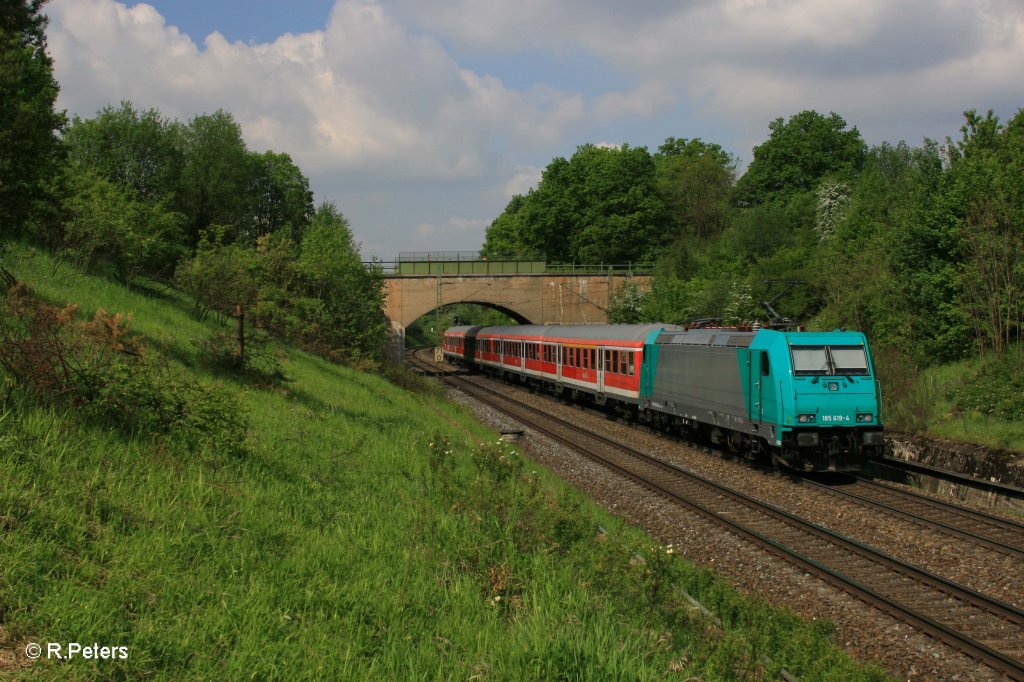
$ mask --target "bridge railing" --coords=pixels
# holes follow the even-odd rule
[[[386,275],[396,276],[451,275],[552,274],[605,274],[624,275],[651,274],[655,265],[648,263],[603,264],[553,263],[541,261],[519,261],[485,260],[419,260],[377,261],[373,264],[381,267]]]

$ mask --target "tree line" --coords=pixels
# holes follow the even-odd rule
[[[657,265],[650,292],[626,286],[609,310],[613,321],[682,323],[709,317],[732,323],[767,319],[760,302],[783,289],[779,281],[799,282],[772,305],[780,315],[817,328],[851,327],[866,331],[879,347],[892,349],[921,366],[946,361],[991,349],[999,353],[1019,340],[1024,323],[1024,109],[1005,124],[991,112],[967,111],[959,139],[867,146],[858,130],[838,115],[806,111],[770,122],[768,139],[753,149],[753,159],[741,175],[736,160],[719,145],[698,139],[670,138],[652,154],[645,147],[581,145],[570,159],[556,158],[547,166],[537,187],[513,198],[487,231],[483,251],[491,258],[537,257],[552,261],[599,263],[649,262]]]
[[[308,179],[286,153],[250,151],[232,114],[222,110],[183,122],[164,117],[157,109],[138,110],[128,101],[101,109],[94,118],[69,120],[54,108],[58,90],[46,48],[42,0],[18,0],[0,8],[0,208],[3,239],[26,239],[41,243],[92,271],[103,272],[133,287],[154,281],[171,282],[193,297],[199,314],[214,312],[239,319],[235,362],[246,363],[243,322],[336,359],[379,358],[385,337],[381,268],[363,266],[349,223],[333,203],[315,205]]]

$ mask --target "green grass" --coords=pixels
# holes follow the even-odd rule
[[[12,388],[0,412],[0,676],[54,679],[431,679],[775,679],[779,665],[807,680],[884,679],[876,668],[859,666],[833,645],[829,624],[811,623],[737,594],[720,579],[669,554],[643,533],[598,509],[544,470],[493,441],[497,436],[434,391],[415,393],[398,389],[378,375],[360,373],[290,349],[276,349],[286,380],[265,389],[203,370],[195,342],[212,332],[216,322],[200,323],[190,315],[191,306],[175,295],[131,291],[56,263],[46,254],[18,246],[3,256],[3,264],[53,303],[76,302],[85,314],[98,308],[134,314],[134,328],[208,384],[224,383],[240,401],[249,423],[244,453],[229,455],[206,448],[192,450],[153,438],[124,436],[64,408],[38,406]],[[128,660],[25,661],[20,653],[30,641],[128,646]],[[721,631],[684,601],[684,589],[712,609],[725,625]]]
[[[993,353],[907,373],[903,381],[883,382],[883,392],[887,383],[899,386],[885,395],[887,424],[900,430],[913,431],[936,437],[1016,450],[1024,449],[1024,348],[1012,346],[1003,356],[997,357]]]

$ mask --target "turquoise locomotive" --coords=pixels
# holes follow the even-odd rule
[[[781,331],[770,329],[719,328],[686,329],[669,324],[628,325],[452,327],[444,333],[443,353],[451,361],[569,396],[613,407],[643,422],[745,455],[767,459],[780,466],[801,471],[848,471],[861,469],[871,455],[880,454],[884,446],[880,391],[867,341],[863,333],[837,330],[832,332]]]

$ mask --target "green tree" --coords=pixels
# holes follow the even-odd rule
[[[384,315],[383,270],[379,265],[364,266],[348,222],[332,202],[324,202],[318,208],[301,242],[298,263],[303,292],[313,302],[303,310],[313,332],[307,335],[307,341],[330,352],[354,359],[366,357],[376,359],[381,356],[386,335]]]
[[[250,223],[242,228],[241,240],[252,243],[261,236],[282,230],[288,230],[296,241],[301,241],[305,229],[314,214],[313,195],[309,186],[309,181],[287,154],[269,151],[262,153],[250,152],[251,177],[249,190],[251,219]]]
[[[853,186],[848,205],[831,238],[821,244],[815,259],[816,278],[824,293],[824,308],[818,316],[818,326],[850,326],[866,331],[878,345],[900,349],[900,354],[924,366],[961,357],[970,350],[971,333],[961,275],[966,249],[961,225],[965,211],[963,200],[951,192],[951,177],[945,164],[951,150],[927,139],[921,147],[882,145],[869,151],[863,171]]]
[[[734,199],[739,206],[757,205],[771,200],[786,200],[794,193],[815,190],[819,181],[828,175],[840,180],[850,180],[858,174],[865,160],[866,146],[857,128],[847,129],[847,122],[834,112],[826,117],[814,111],[803,111],[786,121],[781,117],[771,122],[769,139],[753,149],[753,158],[747,170],[737,182]]]
[[[5,0],[0,6],[0,238],[12,235],[44,232],[44,228],[38,224],[30,229],[28,222],[43,222],[52,216],[57,200],[51,188],[59,170],[63,154],[59,136],[66,122],[65,114],[54,109],[59,88],[53,76],[52,61],[46,51],[45,29],[47,21],[41,10],[44,0]]]
[[[1021,228],[1024,217],[1024,109],[1004,127],[990,110],[983,118],[972,110],[966,112],[962,139],[950,152],[950,191],[963,210],[962,227],[964,254],[961,276],[967,310],[981,351],[988,347],[1001,354],[1011,342],[1019,340],[1024,316],[1024,237]]]
[[[657,173],[657,188],[681,237],[703,239],[720,233],[728,223],[730,191],[735,180],[736,160],[717,144],[706,143],[698,138],[690,139],[669,137],[654,156]]]
[[[169,276],[175,263],[184,253],[182,242],[183,216],[168,209],[166,200],[141,201],[133,190],[122,187],[90,169],[73,167],[66,173],[66,189],[63,249],[83,266],[93,269],[107,267],[123,282],[131,285],[140,274]]]
[[[246,319],[254,317],[260,296],[258,254],[254,248],[225,242],[226,227],[215,226],[203,234],[192,258],[181,262],[175,273],[175,285],[195,301],[197,313],[202,316],[211,311],[225,318],[235,318],[236,328],[232,343],[225,344],[218,337],[210,343],[210,350],[219,356],[227,356],[228,363],[236,369],[246,368],[250,357],[251,335],[246,326]],[[230,346],[230,351],[224,352],[224,345]]]
[[[607,148],[588,144],[580,146],[570,160],[556,158],[546,167],[539,186],[520,199],[514,199],[489,229],[485,249],[488,254],[507,255],[526,253],[539,255],[550,261],[586,263],[611,263],[634,262],[653,257],[657,250],[670,243],[674,237],[666,207],[657,193],[656,167],[646,148],[617,147]]]
[[[164,118],[155,108],[139,113],[129,101],[123,101],[117,109],[107,106],[100,110],[95,118],[86,120],[75,117],[65,136],[69,165],[90,169],[124,188],[132,190],[141,199],[174,198],[178,192],[185,160],[183,130],[181,124]]]
[[[523,221],[522,211],[528,201],[527,195],[518,195],[513,196],[502,213],[493,221],[486,231],[484,244],[480,254],[493,260],[511,260],[519,258],[531,258],[538,255],[531,252],[525,241],[526,231]]]
[[[215,114],[195,116],[183,130],[185,163],[182,171],[180,188],[176,200],[176,206],[186,217],[186,235],[190,245],[197,244],[203,231],[214,225],[229,226],[231,231],[227,236],[230,242],[237,238],[250,216],[251,199],[248,195],[252,176],[250,158],[239,126],[229,113],[219,109]]]

